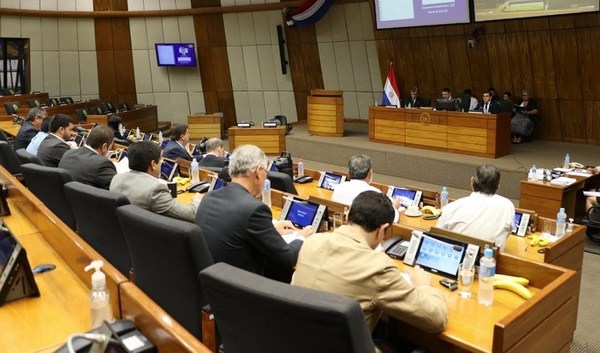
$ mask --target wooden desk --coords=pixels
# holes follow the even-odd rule
[[[0,129],[1,129],[7,134],[11,136],[16,137],[17,134],[20,129],[21,126],[12,122],[13,121],[0,121]]]
[[[40,103],[45,105],[49,97],[48,93],[35,93],[33,94],[25,94],[9,96],[0,96],[0,115],[7,115],[4,104],[8,102],[18,102],[23,108],[27,107],[28,112],[30,108],[27,102],[28,99],[38,100]]]
[[[257,146],[263,150],[266,155],[279,155],[286,150],[286,144],[285,135],[286,127],[282,126],[278,126],[273,128],[265,128],[256,126],[248,128],[240,128],[236,126],[228,128],[229,134],[229,148],[232,152],[236,147],[247,144],[252,144]]]
[[[307,117],[308,131],[310,135],[342,137],[344,134],[344,119],[343,96],[343,92],[339,90],[318,90],[312,89],[307,100]]]
[[[394,108],[371,106],[369,110],[369,137],[370,141],[413,147],[494,158],[498,158],[508,154],[510,150],[510,113],[492,114],[483,114],[416,109]]]
[[[192,115],[188,116],[188,123],[190,135],[190,138],[195,140],[205,138],[203,137],[209,138],[214,137],[223,138],[223,119],[222,115],[218,113],[212,114],[200,114]]]
[[[568,217],[573,218],[575,215],[577,195],[580,190],[584,188],[585,183],[585,179],[581,179],[576,182],[568,186],[561,186],[552,184],[546,181],[534,181],[522,180],[520,183],[520,194],[519,207],[534,210],[542,217],[552,218],[556,218],[559,208],[564,207]]]

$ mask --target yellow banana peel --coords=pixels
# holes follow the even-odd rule
[[[503,280],[513,281],[525,286],[529,284],[529,280],[527,278],[516,276],[505,275],[496,273],[494,279],[496,280],[494,281]]]
[[[533,247],[538,245],[540,241],[540,238],[537,236],[533,236],[530,242],[530,245]]]
[[[544,238],[540,238],[540,241],[539,239],[538,245],[542,247],[547,246],[551,243],[549,239]]]
[[[525,299],[530,299],[532,296],[531,292],[527,288],[515,281],[500,279],[494,281],[494,288],[503,289],[511,291],[515,293]]]
[[[440,210],[439,210],[432,206],[428,205],[421,208],[421,212],[425,214],[438,215],[440,214]]]

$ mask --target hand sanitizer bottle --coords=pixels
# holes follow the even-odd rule
[[[139,127],[136,127],[135,134],[136,139],[140,139],[141,137],[141,135]]]
[[[159,144],[162,144],[163,140],[163,136],[162,131],[161,129],[158,134],[158,140]]]
[[[192,184],[197,183],[200,181],[199,178],[199,164],[194,156],[192,163],[191,161],[191,182]]]
[[[84,268],[86,272],[92,269],[96,270],[92,275],[92,289],[90,293],[91,323],[91,328],[99,327],[104,321],[110,322],[114,321],[110,297],[110,293],[106,288],[106,280],[105,275],[101,270],[104,261],[96,260]]]

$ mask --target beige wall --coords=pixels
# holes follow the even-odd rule
[[[31,90],[48,92],[51,97],[62,97],[69,96],[76,100],[98,98],[98,77],[96,60],[94,24],[93,19],[64,19],[8,16],[0,16],[0,37],[17,37],[30,39],[31,72]],[[93,10],[93,0],[1,0],[0,4],[1,8],[16,8],[42,10],[88,11]]]

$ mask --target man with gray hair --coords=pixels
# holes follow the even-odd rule
[[[225,165],[225,160],[224,155],[225,151],[223,145],[223,141],[219,138],[214,137],[210,138],[206,141],[206,150],[207,154],[200,160],[199,165],[201,167],[214,167],[223,168]]]
[[[331,200],[345,205],[350,206],[355,198],[364,191],[371,191],[382,192],[379,189],[370,185],[373,177],[372,162],[371,158],[365,154],[358,154],[352,156],[348,162],[348,169],[350,180],[336,186],[331,197]],[[400,199],[396,199],[392,200],[395,211],[395,217],[394,222],[397,222],[398,218],[397,210],[400,205]]]
[[[27,148],[33,137],[36,136],[40,129],[42,122],[46,117],[46,113],[43,109],[36,107],[31,108],[25,121],[19,130],[16,137],[14,147],[15,150]]]
[[[232,154],[229,165],[229,171],[232,181],[228,186],[208,193],[203,199],[196,215],[196,223],[201,229],[213,258],[214,262],[223,262],[257,274],[264,274],[265,263],[276,266],[281,269],[291,271],[296,264],[298,253],[305,238],[312,234],[312,227],[307,227],[299,231],[288,221],[274,222],[270,208],[256,198],[261,194],[267,174],[267,159],[263,151],[253,145],[244,145],[237,148]],[[288,242],[281,236],[289,233],[288,237],[294,239]],[[297,235],[290,234],[297,231]]]
[[[493,165],[481,165],[476,170],[475,175],[471,177],[471,186],[473,191],[470,196],[455,201],[442,208],[442,214],[437,223],[438,227],[493,242],[501,249],[503,249],[507,238],[510,234],[513,226],[515,209],[513,203],[508,199],[496,194],[500,183],[500,171]]]

